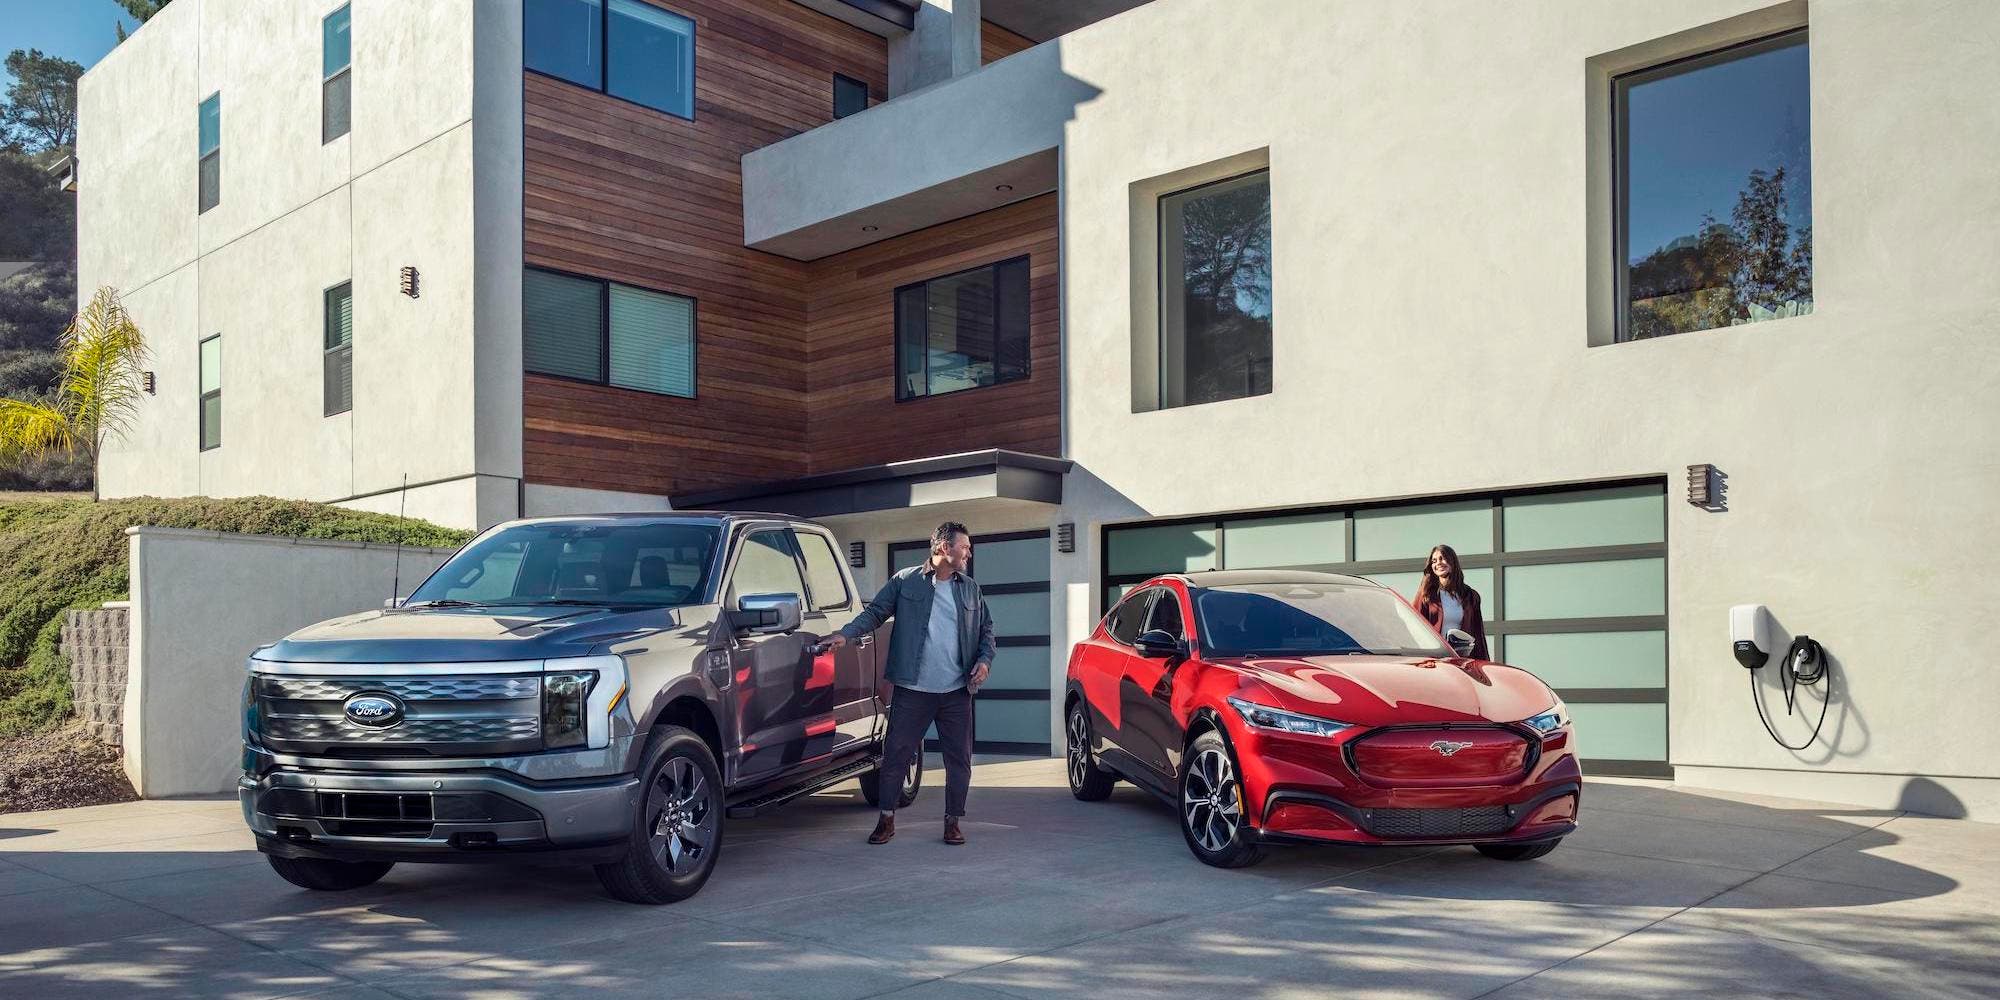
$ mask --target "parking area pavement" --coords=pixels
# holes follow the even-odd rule
[[[1005,1000],[1009,997],[1648,997],[1652,996],[1989,997],[2000,995],[2000,826],[1763,797],[1694,792],[1651,781],[1590,781],[1581,831],[1545,860],[1510,865],[1461,849],[1285,848],[1250,870],[1210,870],[1188,855],[1170,809],[1124,785],[1104,804],[1073,801],[1057,759],[986,762],[977,767],[965,848],[940,843],[935,788],[899,817],[899,837],[883,847],[863,843],[874,819],[851,782],[756,820],[730,822],[718,870],[700,896],[670,907],[637,907],[608,900],[588,869],[403,865],[374,887],[350,893],[308,893],[281,881],[256,854],[232,800],[160,801],[0,816],[0,996],[452,997],[603,996]]]

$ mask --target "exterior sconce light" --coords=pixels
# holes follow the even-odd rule
[[[1689,504],[1708,511],[1721,511],[1726,509],[1726,476],[1713,465],[1704,463],[1687,466],[1687,500]]]
[[[142,388],[145,393],[149,395],[155,394],[156,390],[156,382],[155,373],[150,370],[142,372]]]
[[[1057,550],[1061,553],[1073,553],[1075,549],[1075,525],[1069,521],[1058,525],[1056,531]]]
[[[856,540],[848,543],[848,560],[850,567],[861,568],[865,566],[865,555],[866,547],[864,541]]]
[[[419,298],[419,274],[417,268],[413,266],[403,266],[400,270],[400,289],[402,294],[412,298]]]

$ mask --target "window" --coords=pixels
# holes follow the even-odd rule
[[[529,0],[524,6],[524,60],[527,68],[684,118],[694,117],[694,20],[637,0]]]
[[[323,19],[322,143],[326,143],[349,132],[351,112],[350,79],[351,44],[350,33],[350,7],[345,5]]]
[[[895,311],[899,400],[936,395],[1021,379],[1029,375],[1029,328],[1028,257],[1020,257],[897,289]]]
[[[220,96],[218,91],[200,103],[198,113],[198,214],[204,213],[219,204],[220,168]]]
[[[220,368],[221,347],[219,334],[200,341],[199,347],[199,447],[203,452],[220,446],[222,405],[221,401]]]
[[[804,599],[805,589],[788,531],[774,529],[756,532],[748,537],[740,553],[730,584],[731,604],[745,596],[764,594],[790,594]]]
[[[865,82],[836,73],[833,78],[833,117],[839,119],[867,109],[869,97],[867,86]]]
[[[524,365],[528,371],[648,392],[692,398],[695,394],[695,300],[606,281],[529,268],[524,271],[523,295]]]
[[[1270,393],[1272,384],[1272,228],[1268,170],[1258,172],[1163,196],[1160,201],[1160,298],[1159,405],[1164,409]]]
[[[1614,78],[1613,95],[1616,176],[1617,340],[1626,341],[1807,314],[1813,309],[1810,133],[1807,32],[1800,30]]]
[[[796,536],[804,558],[812,595],[812,608],[818,612],[840,609],[850,606],[850,599],[844,575],[830,541],[824,536],[809,532],[800,532]]]
[[[350,411],[352,407],[352,344],[353,326],[351,281],[328,289],[324,292],[323,343],[323,379],[324,415],[329,416]]]
[[[1145,621],[1149,603],[1159,588],[1149,588],[1133,594],[1116,607],[1107,620],[1108,630],[1113,639],[1126,645],[1134,645]]]
[[[1177,595],[1167,588],[1162,588],[1149,613],[1145,627],[1142,631],[1159,630],[1165,631],[1176,637],[1184,636],[1181,611]]]

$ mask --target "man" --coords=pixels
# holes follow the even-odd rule
[[[933,532],[928,562],[896,573],[860,614],[826,642],[834,650],[875,631],[886,619],[896,619],[884,674],[894,685],[885,755],[878,774],[881,815],[868,843],[880,845],[894,837],[894,817],[908,769],[932,723],[936,725],[947,775],[943,841],[954,846],[966,843],[959,822],[964,813],[970,778],[973,692],[986,681],[995,648],[992,620],[979,587],[964,571],[971,558],[971,539],[965,525],[947,521]]]

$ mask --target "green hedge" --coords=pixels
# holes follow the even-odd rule
[[[462,544],[470,534],[416,520],[269,497],[160,499],[148,497],[106,501],[62,500],[0,503],[0,738],[58,725],[72,714],[67,663],[58,650],[63,611],[128,598],[128,527],[141,525],[450,548]]]

